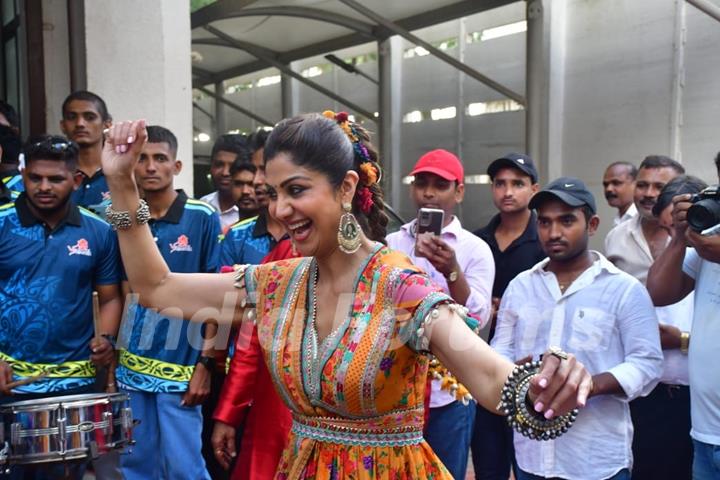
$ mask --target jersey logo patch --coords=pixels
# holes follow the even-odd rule
[[[101,192],[101,196],[103,201],[109,201],[111,200],[110,191],[106,191],[108,192]]]
[[[67,247],[69,252],[69,256],[76,255],[91,256],[92,254],[87,240],[81,238],[77,241],[76,245],[72,246],[68,245]]]
[[[176,252],[192,252],[192,248],[189,242],[189,238],[185,235],[180,235],[175,243],[169,244],[171,253]]]

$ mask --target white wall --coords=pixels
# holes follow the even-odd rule
[[[193,194],[191,73],[190,62],[190,21],[189,2],[174,0],[125,0],[121,1],[85,1],[87,58],[87,88],[104,98],[115,121],[145,118],[151,124],[158,124],[170,129],[177,136],[179,143],[178,159],[184,160],[185,166],[175,182],[176,188],[184,188],[189,195]]]
[[[638,165],[647,154],[671,154],[671,109],[673,74],[673,46],[676,3],[672,0],[620,1],[589,2],[574,0],[569,2],[567,28],[563,162],[564,174],[582,177],[594,190],[603,220],[595,247],[609,229],[612,212],[602,196],[602,175],[606,165],[616,160],[628,160]],[[720,24],[688,4],[686,10],[687,20],[686,68],[682,107],[685,122],[681,131],[682,162],[689,172],[714,183],[715,172],[712,160],[720,148],[718,133],[720,72]]]

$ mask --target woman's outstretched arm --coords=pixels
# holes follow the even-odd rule
[[[172,273],[160,253],[147,224],[138,225],[135,220],[140,200],[133,172],[147,138],[144,119],[132,122],[121,122],[113,125],[107,134],[102,156],[102,167],[110,189],[113,210],[130,212],[132,226],[127,229],[118,229],[119,246],[124,267],[133,292],[139,295],[139,303],[157,309],[164,315],[200,322],[207,321],[216,321],[220,323],[231,323],[235,313],[235,309],[245,292],[234,288],[234,274],[188,274]]]
[[[497,353],[469,328],[459,315],[446,306],[439,306],[439,317],[424,329],[429,338],[431,351],[468,389],[477,402],[490,411],[500,413],[496,408],[501,398],[501,392],[505,382],[516,365]],[[585,368],[570,355],[568,360],[561,361],[553,355],[545,355],[539,374],[531,381],[530,396],[533,403],[544,413],[550,411],[549,416],[562,415],[577,407],[583,407],[592,388],[592,378]]]

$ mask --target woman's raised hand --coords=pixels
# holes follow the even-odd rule
[[[113,124],[106,132],[104,148],[102,154],[102,167],[105,177],[122,176],[132,177],[133,170],[139,159],[140,154],[147,140],[146,124],[145,120],[137,120],[130,122],[121,122]]]

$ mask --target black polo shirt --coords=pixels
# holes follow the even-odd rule
[[[546,257],[539,240],[537,232],[537,217],[532,211],[527,227],[520,237],[516,238],[503,252],[499,248],[495,236],[495,232],[500,223],[500,214],[495,215],[486,226],[474,232],[490,246],[495,262],[495,278],[492,295],[496,297],[501,298],[509,283],[520,273],[531,268]]]

